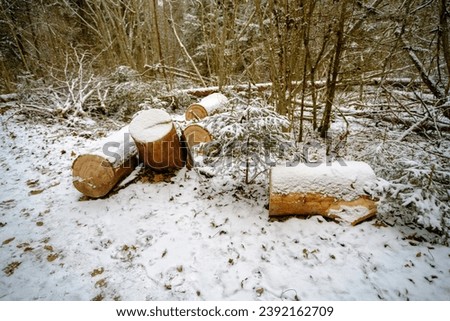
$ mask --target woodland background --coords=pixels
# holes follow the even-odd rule
[[[362,102],[364,94],[364,86],[376,84],[381,90],[387,85],[421,88],[434,96],[430,105],[449,115],[445,101],[449,91],[450,55],[449,32],[449,3],[445,0],[386,1],[382,0],[360,1],[248,0],[225,0],[221,1],[193,0],[180,1],[148,0],[113,1],[109,0],[59,0],[49,1],[27,0],[1,0],[0,5],[0,91],[4,93],[20,91],[25,86],[38,87],[37,82],[54,90],[53,104],[58,105],[66,114],[70,109],[87,110],[86,100],[95,96],[98,106],[90,105],[90,109],[101,106],[109,94],[105,81],[99,78],[112,74],[118,66],[128,66],[147,81],[163,81],[160,90],[172,91],[180,86],[175,80],[180,77],[189,78],[191,84],[202,86],[217,85],[221,91],[226,85],[271,83],[271,98],[280,114],[293,116],[295,108],[311,104],[314,129],[320,126],[322,138],[326,135],[337,87],[358,86]],[[317,109],[318,104],[325,105],[319,115]]]

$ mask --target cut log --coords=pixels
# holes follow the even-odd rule
[[[180,168],[184,166],[184,160],[179,138],[175,127],[169,114],[163,110],[155,109],[150,109],[137,113],[130,124],[130,133],[137,146],[140,160],[146,165],[155,170],[166,170]]]
[[[184,129],[182,135],[182,141],[184,145],[184,149],[186,150],[186,164],[188,169],[194,168],[194,161],[195,155],[200,152],[194,149],[195,146],[202,143],[206,143],[211,141],[212,137],[210,133],[206,129],[201,126],[197,124],[191,124]]]
[[[108,136],[104,139],[94,144],[80,154],[75,160],[72,165],[73,183],[76,189],[85,195],[94,198],[102,197],[108,194],[114,187],[118,183],[132,172],[138,163],[137,156],[137,148],[130,136],[128,125]]]
[[[219,93],[214,93],[207,96],[200,100],[200,102],[192,104],[186,109],[185,116],[186,120],[197,120],[202,119],[213,114],[221,111],[225,109],[228,104],[228,99],[223,94]]]
[[[192,124],[188,126],[183,130],[183,135],[187,143],[189,148],[191,148],[201,143],[211,142],[212,138],[212,137],[208,130],[197,124]]]
[[[355,225],[376,215],[377,209],[376,201],[368,196],[365,191],[368,186],[376,181],[376,177],[370,166],[362,162],[348,161],[342,162],[300,164],[294,167],[284,167],[278,166],[271,169],[270,176],[269,216],[302,215],[318,215],[350,223]]]

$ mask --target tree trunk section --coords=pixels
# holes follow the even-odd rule
[[[162,110],[156,109],[140,111],[134,118],[130,124],[130,133],[137,146],[140,160],[146,165],[157,171],[162,171],[184,167],[184,161],[179,138],[177,134],[176,129],[169,114]]]
[[[186,109],[185,116],[186,120],[199,120],[212,115],[225,109],[228,105],[228,101],[227,97],[220,93],[214,93],[205,97],[198,102],[191,105]]]
[[[271,169],[270,178],[269,215],[272,217],[276,216],[299,215],[307,216],[312,215],[319,215],[355,225],[376,215],[377,209],[377,202],[364,193],[366,185],[376,181],[376,177],[370,166],[362,162],[347,161],[343,163],[335,162],[330,164],[322,163],[300,164],[294,167],[275,167]]]
[[[118,183],[132,172],[138,164],[136,146],[133,141],[129,136],[128,126],[125,127],[102,140],[92,146],[75,159],[72,166],[73,183],[76,189],[85,195],[94,198],[102,197],[108,194],[114,187]]]
[[[195,160],[195,155],[198,151],[194,150],[195,146],[201,143],[206,143],[211,141],[212,137],[210,133],[206,129],[201,126],[197,124],[193,124],[188,126],[183,130],[182,139],[184,149],[186,152],[186,165],[188,169],[194,168]]]

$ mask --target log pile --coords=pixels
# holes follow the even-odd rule
[[[134,170],[139,162],[157,172],[162,172],[180,168],[186,165],[189,169],[194,166],[195,153],[201,153],[201,149],[196,148],[199,144],[210,142],[213,136],[198,123],[191,123],[182,130],[180,139],[171,116],[161,109],[149,109],[137,113],[129,125],[104,139],[76,159],[73,164],[73,183],[78,190],[87,196],[94,198],[105,196],[124,178]],[[274,217],[290,215],[318,215],[355,225],[376,215],[377,211],[377,201],[365,193],[366,185],[375,182],[376,177],[370,166],[362,162],[342,161],[331,163],[318,163],[300,164],[294,167],[274,166],[270,172],[269,197],[269,216]],[[185,115],[188,120],[198,120],[214,113],[226,106],[228,100],[221,94],[213,94],[190,106]]]
[[[163,172],[181,168],[186,165],[189,169],[194,166],[193,155],[194,147],[200,143],[209,142],[212,138],[208,131],[198,124],[191,124],[183,129],[181,141],[171,117],[167,112],[157,109],[139,111],[133,118],[130,124],[96,143],[88,149],[81,152],[72,165],[73,183],[76,189],[88,197],[95,198],[103,197],[110,193],[117,184],[133,172],[137,165],[141,163],[155,171]],[[208,111],[206,115],[222,108],[229,102],[224,95],[216,93],[202,99],[198,105]]]
[[[370,166],[362,162],[347,161],[342,163],[336,162],[330,164],[322,163],[300,164],[294,167],[284,167],[278,166],[271,169],[270,176],[269,216],[304,215],[318,215],[346,222],[355,225],[376,215],[377,209],[376,201],[368,196],[364,191],[367,184],[375,182],[376,177]]]

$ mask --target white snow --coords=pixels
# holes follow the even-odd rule
[[[117,131],[112,132],[111,134],[104,138],[100,140],[88,144],[88,147],[84,147],[79,150],[73,151],[79,155],[87,154],[96,155],[103,157],[107,160],[114,166],[119,166],[126,159],[131,155],[135,155],[137,152],[137,148],[133,140],[130,136],[129,131],[129,126],[125,126]]]
[[[350,206],[342,205],[337,209],[330,209],[329,212],[330,215],[335,215],[337,220],[349,223],[352,223],[361,218],[366,216],[369,212],[370,211],[367,207],[363,206]]]
[[[207,96],[200,100],[199,105],[203,106],[208,113],[210,115],[219,110],[225,107],[228,103],[228,98],[224,95],[220,93],[214,93]]]
[[[138,112],[133,118],[130,124],[130,132],[133,138],[134,139],[139,142],[146,143],[157,141],[167,135],[171,130],[173,126],[172,120],[170,115],[163,110],[159,109],[151,109]]]
[[[353,200],[366,193],[364,189],[377,181],[376,175],[372,169],[367,163],[356,161],[346,161],[342,160],[333,162],[301,163],[296,166],[291,167],[283,166],[277,166],[271,169],[271,188],[273,193],[285,194],[292,193],[317,193],[349,201]]]
[[[266,185],[241,185],[228,176],[207,179],[193,171],[181,170],[170,182],[150,183],[144,180],[133,183],[104,199],[87,200],[72,186],[71,165],[76,156],[72,154],[93,141],[80,136],[79,131],[59,125],[40,125],[28,120],[11,117],[12,111],[0,116],[0,168],[2,179],[0,183],[0,300],[296,300],[450,300],[449,266],[450,248],[413,239],[417,232],[401,226],[388,226],[365,221],[356,227],[326,221],[320,217],[271,222],[268,218]]]

